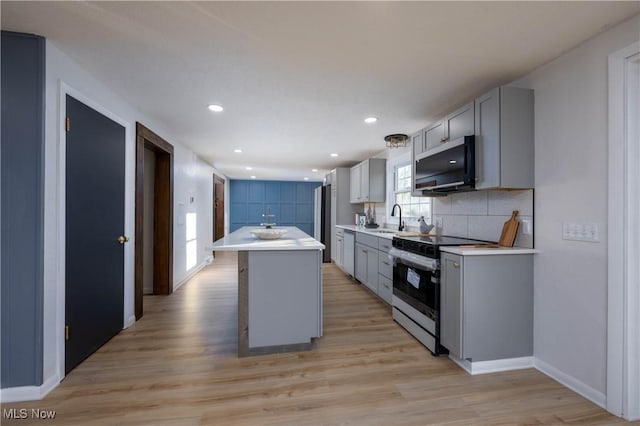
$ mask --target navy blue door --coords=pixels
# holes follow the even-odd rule
[[[65,348],[65,371],[70,371],[121,330],[123,325],[124,275],[124,243],[119,237],[124,236],[124,196],[125,128],[70,96],[66,97],[66,108],[69,126],[66,135],[66,286],[65,310],[68,333]]]

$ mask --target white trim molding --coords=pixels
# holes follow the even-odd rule
[[[174,292],[187,282],[200,271],[207,266],[213,262],[213,256],[208,256],[205,260],[190,270],[187,275],[176,284],[174,286],[173,290]]]
[[[461,359],[453,355],[449,355],[449,358],[470,374],[474,375],[492,373],[532,368],[534,367],[534,360],[533,356],[494,360],[470,362],[470,361]]]
[[[41,386],[26,386],[0,389],[0,402],[5,403],[20,402],[24,401],[41,400],[52,390],[59,384],[61,380],[59,376],[55,375],[46,380]]]
[[[606,396],[601,392],[587,385],[582,382],[547,363],[535,357],[534,364],[536,369],[546,375],[592,402],[600,407],[605,408],[606,404]]]
[[[640,159],[640,98],[638,94],[640,83],[640,41],[609,55],[608,140],[609,159],[608,170],[608,290],[607,339],[607,386],[606,409],[612,413],[628,420],[640,419],[640,268],[638,260],[640,256],[640,174],[638,170]]]

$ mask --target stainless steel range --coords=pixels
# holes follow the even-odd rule
[[[446,236],[435,237],[394,237],[389,255],[393,260],[393,285],[392,308],[393,318],[431,351],[433,355],[447,354],[448,350],[440,345],[440,247],[484,243],[486,241],[482,241]]]

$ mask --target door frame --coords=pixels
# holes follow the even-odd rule
[[[66,308],[65,294],[66,290],[66,172],[66,130],[63,124],[66,117],[66,99],[67,95],[71,96],[125,128],[125,214],[124,235],[133,236],[134,200],[133,181],[134,159],[133,128],[130,123],[82,92],[74,88],[63,81],[59,80],[59,88],[57,127],[58,131],[57,164],[57,224],[56,228],[57,248],[56,258],[57,268],[57,278],[52,284],[55,290],[45,290],[44,335],[44,365],[56,365],[58,382],[65,377],[65,337],[64,333]],[[124,305],[123,329],[127,328],[136,321],[133,312],[133,246],[135,240],[130,244],[125,244],[124,251]],[[56,349],[55,354],[48,351],[48,335],[54,340]],[[53,307],[53,314],[47,312],[49,306]],[[55,321],[48,321],[51,315],[55,315]],[[58,358],[51,363],[50,357]],[[55,301],[51,300],[55,293]]]
[[[135,244],[135,315],[136,321],[143,316],[144,282],[143,274],[144,246],[143,242],[144,228],[144,149],[148,148],[156,152],[156,167],[154,191],[154,294],[160,294],[167,295],[173,293],[173,208],[174,186],[173,172],[174,156],[174,147],[154,132],[139,122],[136,122],[135,211],[135,240],[139,243]]]
[[[608,175],[608,300],[607,329],[607,410],[628,420],[640,419],[640,370],[637,365],[640,348],[640,327],[638,319],[640,315],[640,268],[636,260],[640,257],[640,224],[632,219],[640,216],[640,172],[629,167],[634,156],[640,156],[640,146],[631,142],[627,125],[626,107],[628,88],[625,76],[627,59],[640,53],[640,41],[609,55],[608,61],[609,88],[608,147],[609,152]]]

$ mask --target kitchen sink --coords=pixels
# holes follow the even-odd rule
[[[388,234],[394,234],[398,232],[399,231],[384,229],[379,229],[377,230],[369,230],[369,232],[379,233]]]

